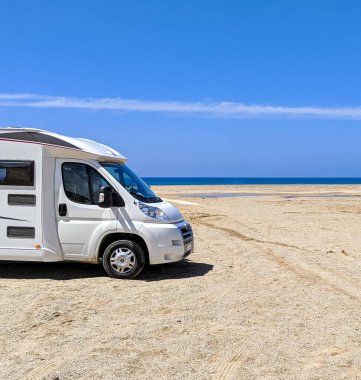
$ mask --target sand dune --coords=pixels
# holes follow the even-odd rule
[[[99,266],[74,264],[0,264],[1,315],[0,320],[0,379],[314,379],[340,379],[361,378],[361,203],[361,186],[296,186],[236,186],[162,187],[155,189],[163,197],[175,200],[186,218],[193,223],[196,239],[196,250],[188,262],[150,268],[138,279],[131,281],[118,281],[107,278]],[[182,197],[184,194],[221,192],[266,194],[262,196],[225,198]]]

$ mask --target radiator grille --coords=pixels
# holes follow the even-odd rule
[[[191,225],[188,223],[186,223],[185,226],[184,226],[180,228],[183,238],[184,245],[191,243],[193,240],[193,233]]]

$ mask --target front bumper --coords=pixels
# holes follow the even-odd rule
[[[149,255],[149,260],[151,265],[167,263],[179,261],[188,256],[194,251],[194,241],[193,232],[190,224],[186,221],[182,221],[177,223],[162,224],[154,223],[144,223],[139,232],[146,242],[148,247]]]

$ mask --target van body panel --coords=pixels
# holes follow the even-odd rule
[[[28,144],[19,144],[15,142],[0,141],[0,161],[6,162],[15,161],[33,161],[34,165],[33,177],[34,181],[33,186],[24,186],[0,185],[0,259],[11,259],[28,260],[33,257],[35,261],[39,259],[39,250],[34,250],[35,245],[42,245],[43,237],[43,233],[41,220],[42,210],[42,147],[38,145]],[[9,196],[33,196],[35,199],[35,204],[27,205],[13,205],[9,204]],[[32,230],[33,232],[30,236],[27,232]],[[15,231],[15,234],[11,234],[10,231]]]
[[[185,251],[183,244],[182,245],[183,239],[182,235],[176,224],[166,224],[148,223],[144,223],[140,229],[139,234],[144,240],[148,242],[149,258],[150,264],[152,265],[178,261],[184,257]]]
[[[59,195],[59,190],[55,186],[55,166],[56,162],[55,158],[43,158],[43,184],[44,189],[42,199],[42,218],[43,240],[42,253],[43,251],[43,261],[49,262],[56,261],[63,261],[64,259],[61,247],[59,242],[59,238],[57,228],[57,216],[56,211],[57,209],[55,205]]]
[[[11,248],[5,247],[7,248],[0,248],[0,260],[9,261],[23,261],[40,262],[44,261],[43,258],[43,253],[41,249],[36,249],[32,248],[28,249],[24,248]]]

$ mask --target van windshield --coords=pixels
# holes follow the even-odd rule
[[[139,177],[124,164],[118,163],[100,163],[122,186],[135,198],[143,202],[149,203],[153,203],[162,202],[162,201],[143,180]]]

